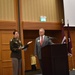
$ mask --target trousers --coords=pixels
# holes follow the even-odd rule
[[[13,70],[13,75],[21,75],[22,71],[21,72],[22,63],[22,59],[12,58],[12,62]]]

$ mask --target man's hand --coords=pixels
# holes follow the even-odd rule
[[[28,45],[32,43],[32,41],[30,41],[27,43]]]

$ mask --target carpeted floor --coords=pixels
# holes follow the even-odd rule
[[[39,75],[37,74],[41,75],[41,71],[39,70],[35,70],[37,71],[27,71],[26,70],[25,75]]]
[[[35,70],[37,71],[27,71],[26,70],[25,75],[42,75],[40,70]],[[73,71],[69,71],[69,74],[71,75],[75,75],[75,70],[71,70]]]

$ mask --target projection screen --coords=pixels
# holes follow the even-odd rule
[[[75,0],[63,0],[64,10],[64,14],[65,26],[67,26],[67,19],[69,22],[69,26],[71,27],[75,27]]]

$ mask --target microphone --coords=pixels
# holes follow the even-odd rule
[[[53,37],[48,36],[49,39],[55,39],[57,38]]]

